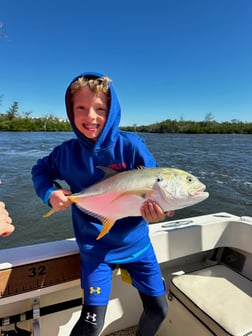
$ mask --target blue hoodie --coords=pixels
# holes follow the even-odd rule
[[[107,119],[103,129],[96,142],[92,141],[84,136],[75,126],[72,109],[70,87],[73,82],[80,77],[85,76],[89,76],[104,77],[100,73],[84,73],[73,79],[66,91],[65,100],[67,114],[76,137],[59,145],[47,156],[39,160],[36,165],[32,167],[32,177],[35,189],[39,197],[47,204],[51,193],[53,189],[53,181],[58,180],[64,180],[69,186],[72,193],[77,193],[97,182],[104,177],[102,170],[95,168],[98,166],[106,166],[120,171],[133,169],[141,165],[147,167],[156,167],[157,165],[155,160],[145,145],[144,140],[133,133],[120,131],[119,126],[121,114],[120,105],[112,84],[109,84],[111,97],[109,111]],[[83,212],[75,204],[74,203],[72,206],[72,220],[77,243],[78,243],[82,260],[92,262],[110,262],[127,261],[132,260],[150,245],[150,241],[148,227],[148,223],[141,217],[129,217],[118,220],[108,233],[104,237],[99,240],[96,239],[102,227],[101,221]]]

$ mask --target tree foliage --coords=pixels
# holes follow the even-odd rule
[[[15,101],[9,109],[7,110],[6,115],[7,119],[11,121],[13,119],[18,117],[18,102]]]
[[[215,121],[205,121],[207,120],[197,122],[195,121],[190,121],[180,120],[180,121],[168,119],[164,121],[157,123],[149,125],[135,126],[137,125],[126,127],[121,127],[121,129],[129,131],[139,132],[156,133],[176,133],[199,134],[204,134],[202,133],[211,134],[252,134],[252,123],[246,123],[235,120],[230,122],[224,122],[220,123]]]
[[[203,121],[195,122],[197,121],[187,121],[181,118],[180,121],[168,119],[161,122],[148,125],[137,126],[137,124],[125,127],[119,127],[123,130],[135,132],[160,133],[183,133],[200,134],[204,133],[213,134],[252,134],[252,123],[241,122],[241,121],[234,119],[233,120],[220,123],[215,121],[211,112],[208,112]],[[72,129],[68,120],[63,120],[53,116],[53,115],[37,118],[31,117],[32,112],[24,112],[20,115],[18,102],[15,101],[5,113],[0,113],[0,131],[71,131]],[[0,104],[1,106],[2,95],[0,95]]]
[[[0,131],[71,131],[71,127],[70,123],[66,120],[62,120],[58,118],[51,115],[46,117],[34,118],[31,117],[32,112],[25,112],[20,115],[19,110],[18,102],[14,102],[11,107],[7,110],[5,114],[0,113]]]

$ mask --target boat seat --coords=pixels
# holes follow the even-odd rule
[[[175,297],[215,335],[247,336],[252,335],[252,281],[224,265],[218,264],[186,274],[176,276],[171,280],[170,289],[170,295]]]

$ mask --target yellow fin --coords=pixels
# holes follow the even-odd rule
[[[154,189],[145,189],[141,190],[131,190],[121,193],[120,195],[113,199],[113,202],[125,196],[130,195],[134,195],[139,196],[145,199],[148,199],[150,197],[154,197],[155,195],[155,191],[152,190]]]
[[[79,201],[78,202],[78,197],[71,195],[66,197],[68,198],[68,199],[74,203],[78,203]]]
[[[120,268],[121,278],[125,283],[126,281],[126,283],[131,285],[132,284],[132,280],[130,275],[127,270],[123,269],[124,268]]]
[[[53,209],[51,209],[41,217],[46,218],[54,214],[55,212],[55,210]]]
[[[103,236],[107,234],[112,227],[114,225],[115,221],[116,220],[112,219],[105,218],[103,221],[103,225],[102,229],[100,233],[97,237],[96,239],[98,240],[102,238]]]

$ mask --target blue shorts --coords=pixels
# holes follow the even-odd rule
[[[130,276],[131,284],[140,292],[149,296],[160,296],[164,294],[166,290],[160,269],[152,245],[144,253],[140,255],[138,259],[128,263],[123,263],[118,266],[123,270],[126,270]],[[91,305],[99,305],[97,306],[107,305],[110,297],[112,282],[112,276],[114,269],[119,265],[111,263],[90,263],[84,262],[82,265],[82,269],[81,284],[84,291],[84,304]]]

